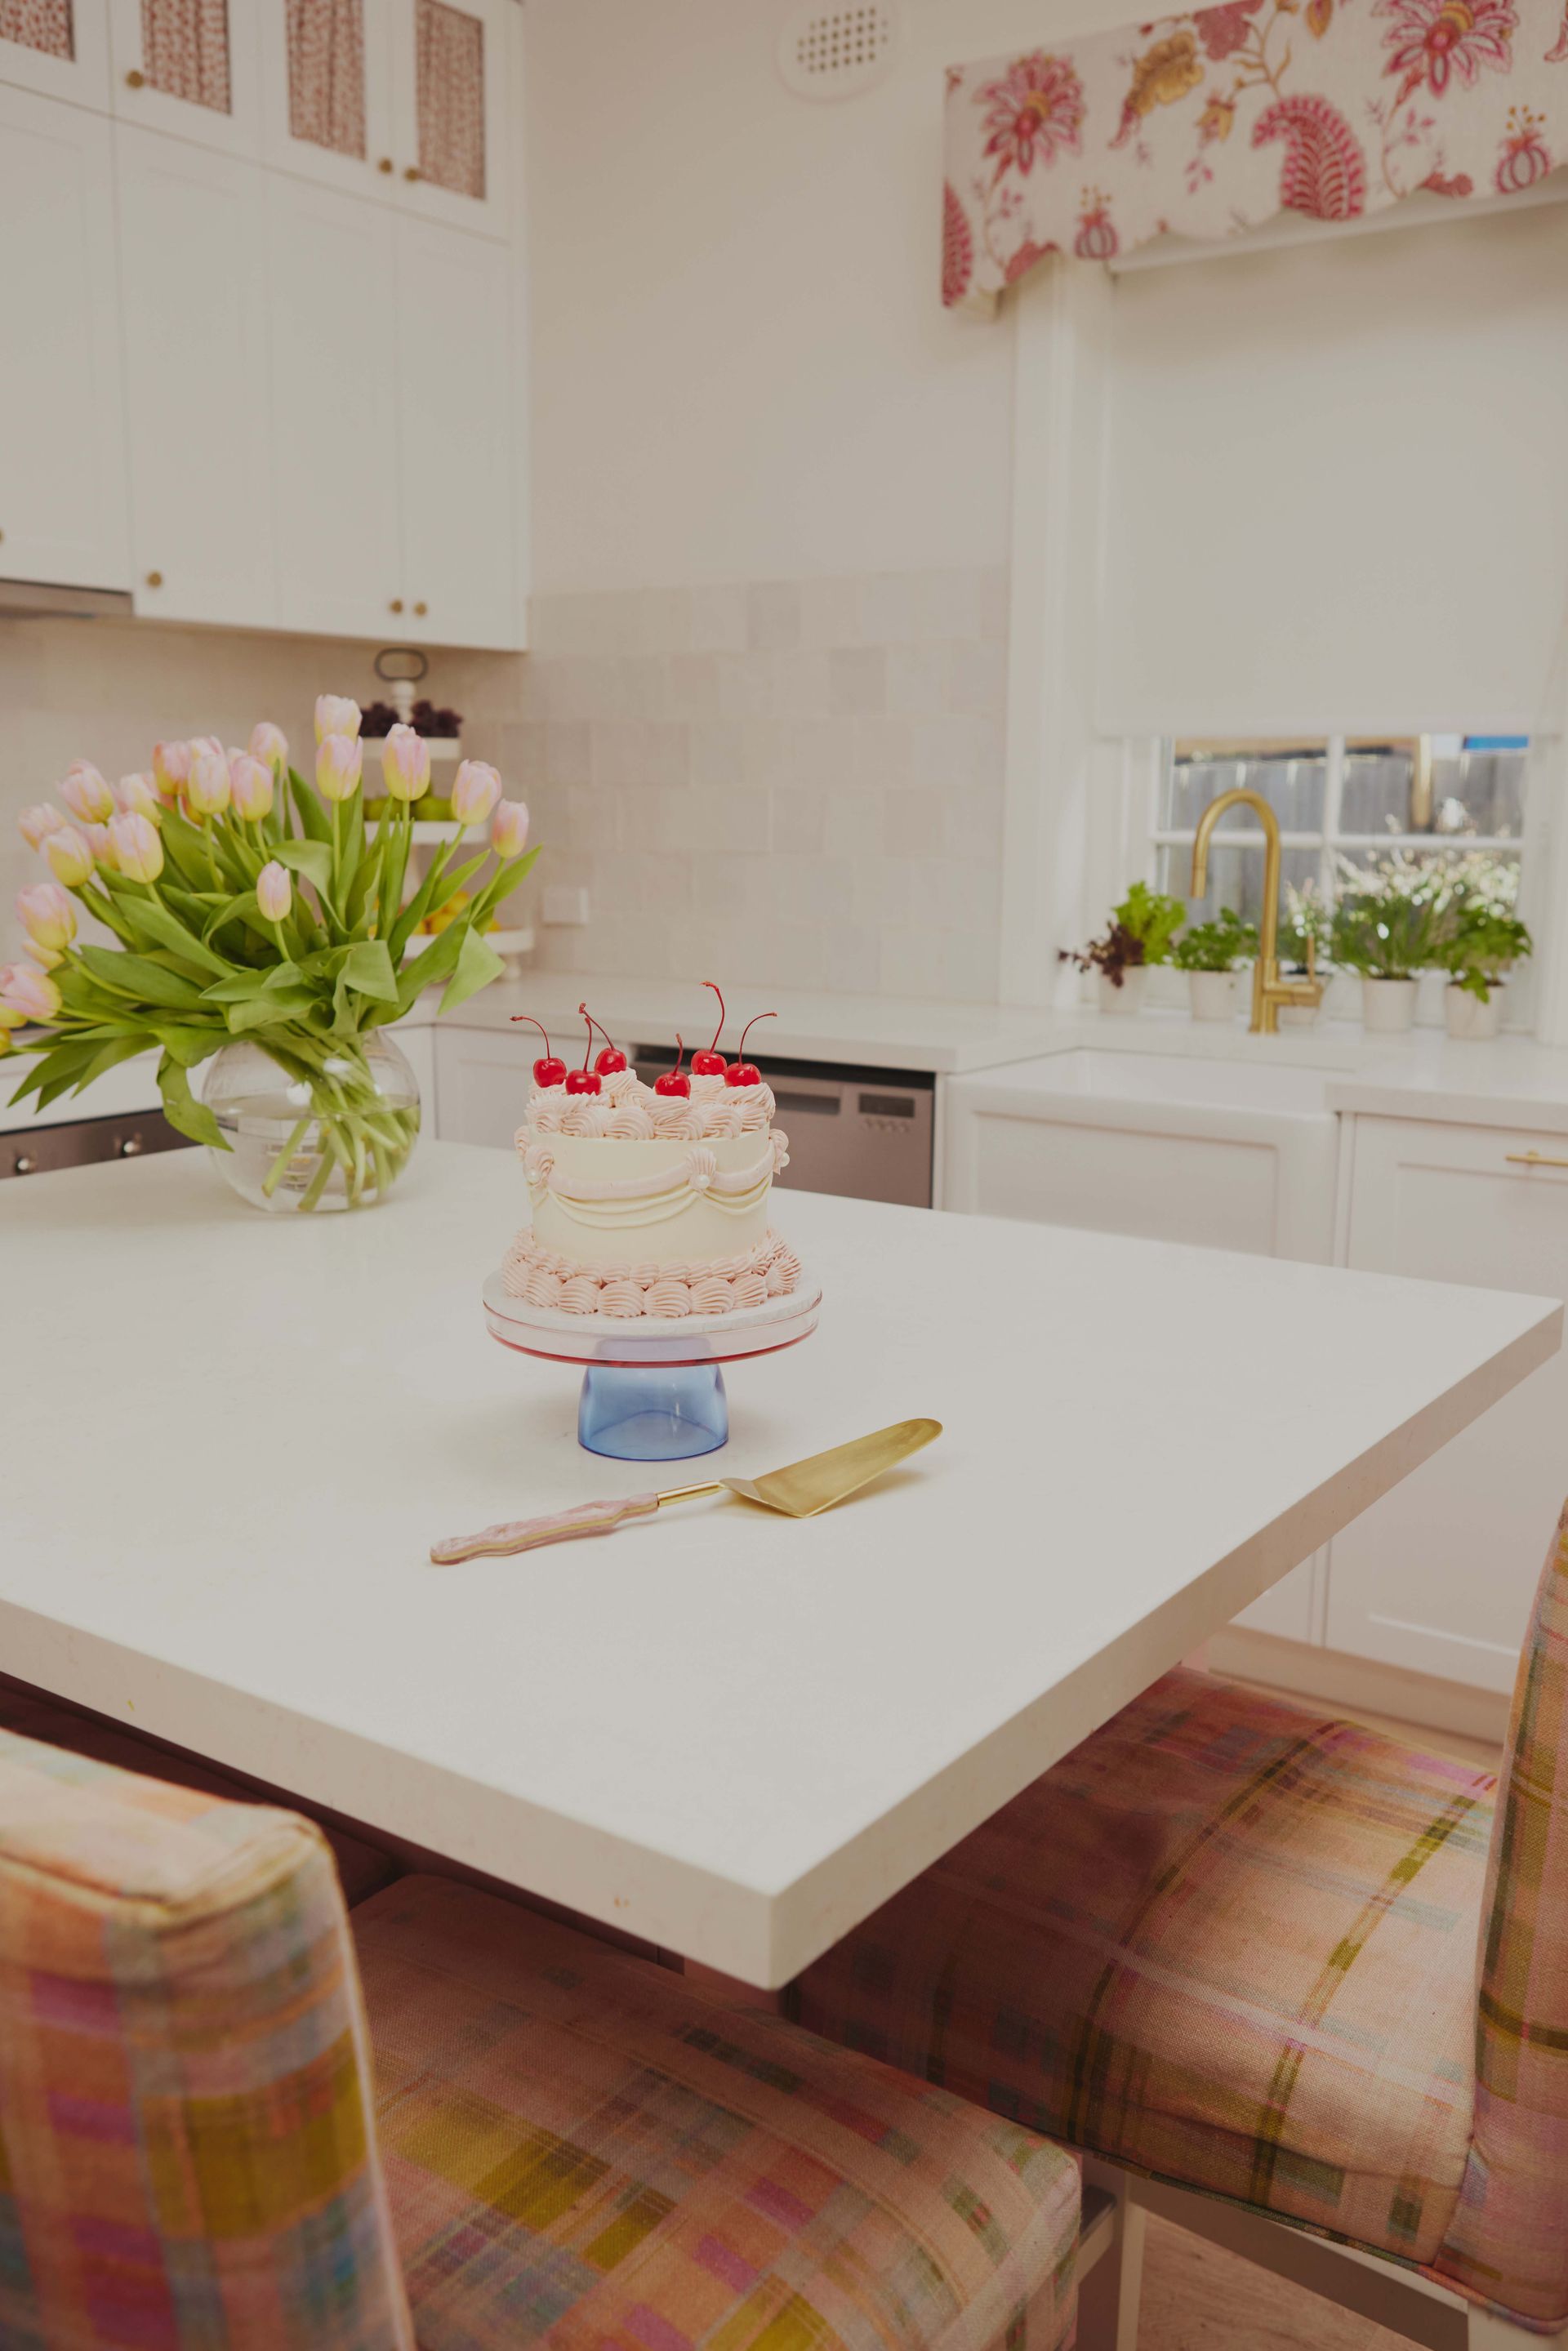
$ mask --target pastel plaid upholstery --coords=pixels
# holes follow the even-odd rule
[[[1113,2158],[1423,2262],[1439,2247],[1466,2167],[1471,2105],[1474,1950],[1491,1813],[1489,1777],[1181,1670],[1163,1678],[811,1968],[798,1986],[803,2022],[1024,2122]]]
[[[343,1901],[326,1840],[311,1824],[275,1809],[228,1803],[0,1730],[0,2345],[19,2351],[412,2351],[413,2339],[373,2145],[363,2022]]]
[[[1080,2185],[1073,2161],[1022,2128],[506,1902],[445,1880],[414,1876],[371,1897],[352,1920],[376,2049],[383,2161],[422,2351],[510,2351],[543,2342],[562,2351],[982,2351],[1030,2305],[1029,2351],[1069,2339]]]
[[[0,1682],[0,1729],[174,1784],[241,1803],[263,1802],[255,1790],[213,1763],[162,1749],[131,1727],[112,1723],[34,1692]],[[352,1907],[398,1875],[398,1864],[378,1847],[347,1831],[320,1823],[333,1854],[346,1901]]]
[[[1490,1776],[1186,1671],[1169,1674],[810,1969],[795,1991],[798,2012],[810,2025],[1084,2147],[1382,2252],[1544,2333],[1568,2327],[1568,1507],[1548,1556],[1520,1668],[1501,1803]]]
[[[1474,2135],[1458,2204],[1437,2264],[1439,2275],[1548,2329],[1568,2325],[1568,1513],[1566,1507],[1547,1560],[1515,1690],[1506,1770],[1491,1850],[1481,1938]]]

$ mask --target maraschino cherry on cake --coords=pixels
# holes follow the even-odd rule
[[[532,1224],[518,1234],[502,1263],[506,1290],[537,1307],[624,1319],[717,1316],[789,1296],[800,1277],[800,1260],[768,1223],[773,1176],[789,1162],[787,1137],[772,1123],[776,1100],[756,1064],[745,1059],[746,1037],[763,1013],[747,1025],[736,1061],[727,1063],[717,1048],[726,1018],[719,995],[719,1024],[710,1049],[694,1055],[688,1071],[680,1039],[674,1065],[648,1087],[608,1039],[590,1065],[600,1024],[580,1006],[590,1034],[581,1067],[569,1069],[544,1040],[524,1123],[516,1137],[532,1206]]]

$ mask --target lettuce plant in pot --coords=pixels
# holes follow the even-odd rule
[[[1060,950],[1060,959],[1071,962],[1082,971],[1095,973],[1101,1011],[1133,1013],[1141,1008],[1148,967],[1171,961],[1173,937],[1185,920],[1186,909],[1183,901],[1152,891],[1142,882],[1134,883],[1124,901],[1113,909],[1105,933],[1082,950]]]
[[[1176,967],[1187,974],[1192,1017],[1196,1019],[1225,1021],[1233,1018],[1238,1010],[1238,972],[1256,956],[1259,942],[1257,927],[1226,906],[1212,921],[1188,928],[1176,940],[1173,957]]]
[[[1499,1033],[1503,993],[1511,967],[1531,955],[1533,944],[1528,926],[1508,909],[1475,897],[1458,902],[1440,950],[1440,966],[1448,975],[1444,998],[1448,1035],[1459,1041],[1486,1041]]]
[[[1331,925],[1330,946],[1333,961],[1363,979],[1363,1023],[1369,1033],[1388,1034],[1406,1032],[1413,1025],[1419,974],[1437,966],[1441,953],[1447,884],[1435,863],[1396,854],[1368,872],[1348,867]]]

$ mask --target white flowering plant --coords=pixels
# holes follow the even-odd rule
[[[358,705],[340,696],[317,702],[315,788],[292,768],[280,729],[258,724],[246,751],[226,750],[214,737],[157,745],[152,771],[110,783],[87,762],[76,762],[58,788],[64,809],[47,803],[24,813],[21,829],[54,877],[18,894],[31,961],[0,967],[0,1050],[31,1051],[37,1063],[12,1102],[36,1093],[41,1107],[155,1045],[163,1112],[180,1133],[219,1150],[230,1147],[211,1109],[193,1093],[190,1072],[235,1038],[251,1039],[308,1098],[297,1134],[277,1156],[277,1177],[309,1128],[327,1176],[340,1168],[350,1203],[383,1194],[409,1156],[419,1113],[383,1102],[365,1061],[364,1035],[405,1015],[423,989],[444,981],[443,1011],[472,997],[504,968],[484,934],[496,908],[533,867],[526,806],[503,798],[499,775],[485,762],[464,761],[451,791],[455,831],[404,902],[415,806],[430,786],[430,750],[411,726],[394,727],[382,752],[387,792],[375,822],[366,822]],[[450,904],[493,862],[493,870],[442,930],[411,955],[426,916]],[[114,946],[78,938],[78,906],[114,936]],[[476,847],[464,836],[487,827]]]

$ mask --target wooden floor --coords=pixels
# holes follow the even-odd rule
[[[1147,2241],[1137,2351],[1408,2351],[1406,2341],[1161,2220],[1151,2219]],[[1497,1747],[1456,1734],[1419,1728],[1357,1710],[1353,1719],[1416,1747],[1453,1756],[1496,1770],[1502,1760]],[[1265,1691],[1300,1708],[1312,1703],[1293,1693]]]

